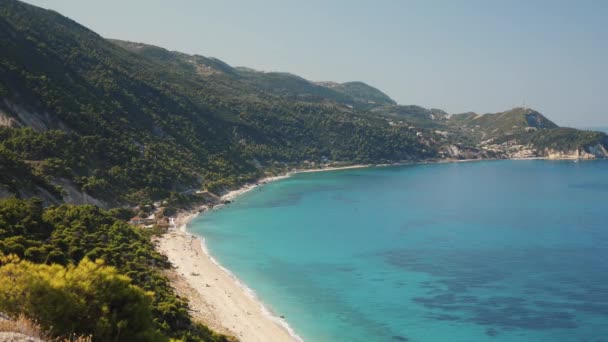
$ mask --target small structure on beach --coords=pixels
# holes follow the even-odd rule
[[[130,219],[129,223],[136,226],[156,224],[156,219],[152,218],[142,218],[137,216]]]

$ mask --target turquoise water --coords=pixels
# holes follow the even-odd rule
[[[212,254],[241,279],[278,315],[283,315],[298,334],[308,341],[608,341],[608,161],[575,162],[569,161],[489,161],[469,163],[437,164],[302,174],[259,188],[238,198],[233,204],[200,217],[191,224],[190,231],[203,235]]]

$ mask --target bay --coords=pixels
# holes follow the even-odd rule
[[[256,189],[239,197],[230,205],[203,215],[190,224],[189,231],[203,236],[212,255],[252,289],[278,315],[282,315],[305,341],[600,341],[608,335],[608,161],[526,161],[491,161],[360,169],[300,174]]]

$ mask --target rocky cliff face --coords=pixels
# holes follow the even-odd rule
[[[18,121],[14,118],[10,116],[6,113],[0,110],[0,126],[13,128],[20,127],[20,125]]]
[[[95,205],[101,208],[107,209],[111,207],[109,204],[101,200],[97,199],[83,191],[75,184],[70,180],[63,178],[57,178],[52,181],[52,183],[57,186],[60,186],[63,191],[63,202],[69,204],[74,204],[79,205],[90,204]]]
[[[589,146],[577,149],[563,151],[552,149],[545,149],[543,152],[543,156],[549,159],[586,159],[586,160],[602,158],[608,158],[608,153],[602,144],[598,144],[593,146]]]
[[[587,147],[587,149],[588,153],[593,154],[595,157],[600,158],[608,158],[608,152],[606,148],[602,145],[601,144],[597,144],[597,145]]]
[[[480,143],[479,147],[480,151],[485,151],[487,155],[493,156],[494,158],[505,159],[540,158],[544,158],[557,160],[562,159],[568,160],[577,159],[599,159],[608,158],[608,150],[602,143],[598,143],[591,145],[582,146],[577,148],[557,148],[541,147],[532,143],[524,143],[515,139],[499,143],[495,142],[493,138]],[[459,150],[452,145],[448,150],[450,157],[456,157],[460,156]],[[485,156],[480,154],[479,159]]]
[[[52,117],[48,112],[38,112],[34,110],[28,109],[7,99],[0,99],[2,104],[0,108],[0,126],[16,128],[21,127],[30,127],[39,132],[43,132],[50,129],[60,129],[66,131],[70,131],[68,127],[62,121]]]

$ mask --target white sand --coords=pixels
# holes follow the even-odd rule
[[[176,269],[167,273],[172,284],[180,295],[187,297],[194,317],[214,330],[219,332],[237,337],[241,341],[245,342],[288,341],[302,341],[284,320],[270,313],[266,307],[258,300],[253,292],[242,284],[235,276],[218,264],[203,246],[203,241],[194,235],[188,234],[185,230],[187,224],[198,215],[197,211],[187,213],[181,213],[173,222],[175,227],[156,241],[158,250],[167,256]],[[231,201],[238,196],[255,188],[273,181],[289,177],[292,173],[284,175],[265,178],[254,184],[250,184],[221,196],[221,200]]]
[[[203,249],[199,239],[180,230],[173,230],[158,240],[158,249],[168,257],[172,264],[176,266],[172,283],[179,293],[188,297],[193,316],[217,331],[235,336],[242,342],[268,341],[298,341],[297,336],[290,331],[286,323],[282,319],[272,317],[258,300],[242,286],[236,278],[217,264]]]
[[[232,274],[217,263],[207,252],[201,239],[185,231],[186,224],[199,214],[195,211],[181,214],[173,221],[175,227],[156,241],[158,250],[166,255],[175,268],[167,274],[176,290],[181,295],[187,297],[194,317],[216,331],[235,336],[242,342],[291,341],[301,341],[284,320],[271,314],[251,290],[246,287]],[[231,201],[242,194],[267,183],[288,177],[298,172],[318,172],[367,167],[371,165],[355,165],[344,167],[330,167],[318,169],[295,170],[284,175],[265,178],[254,184],[247,185],[237,190],[231,191],[222,196],[221,199]]]

